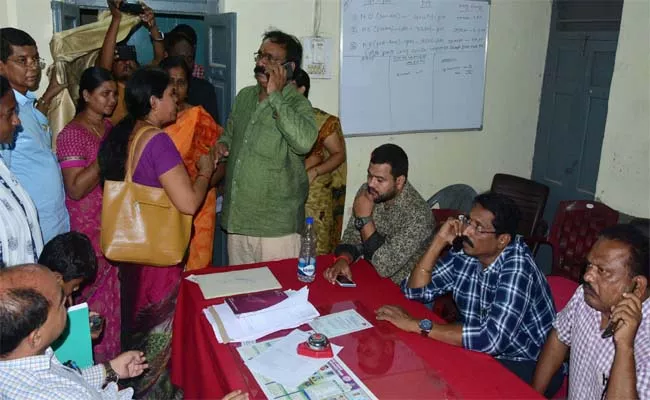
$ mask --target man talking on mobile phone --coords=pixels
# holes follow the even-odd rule
[[[224,131],[214,149],[221,163],[227,161],[226,185],[221,226],[228,232],[228,253],[230,265],[234,265],[297,257],[300,246],[300,237],[298,233],[304,225],[304,207],[309,187],[304,165],[304,157],[311,149],[318,135],[311,103],[289,82],[288,73],[300,67],[302,56],[302,46],[296,37],[277,30],[264,33],[260,48],[254,54],[255,65],[254,72],[257,84],[243,89],[238,93]]]

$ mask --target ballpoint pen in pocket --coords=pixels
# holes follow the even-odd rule
[[[614,333],[618,324],[613,322],[613,321],[610,316],[610,320],[607,326],[603,332],[601,336],[603,339],[611,337]],[[635,291],[636,287],[636,281],[635,281],[632,288],[628,293],[632,293]]]

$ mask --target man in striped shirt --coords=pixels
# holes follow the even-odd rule
[[[407,298],[428,302],[451,291],[461,317],[457,323],[441,325],[426,319],[421,320],[412,317],[401,308],[394,306],[384,306],[377,310],[377,318],[390,321],[399,328],[472,350],[492,355],[507,368],[529,384],[532,380],[536,361],[555,316],[554,306],[546,279],[537,267],[529,249],[521,237],[516,235],[520,212],[514,202],[508,197],[494,193],[485,193],[476,197],[470,215],[446,221],[433,239],[425,254],[402,283],[402,289]],[[462,238],[462,250],[453,250],[441,257],[445,248]],[[561,374],[557,374],[553,383],[559,387],[562,380]]]
[[[541,355],[532,386],[541,393],[545,390],[550,376],[561,366],[570,347],[569,376],[569,399],[650,399],[650,294],[648,287],[650,260],[648,239],[631,225],[618,225],[603,230],[587,257],[587,268],[583,276],[585,283],[579,287],[565,308],[558,315]]]

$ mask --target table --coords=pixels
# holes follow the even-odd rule
[[[370,264],[362,260],[352,266],[357,288],[347,288],[331,285],[322,276],[322,271],[333,262],[333,255],[317,257],[317,278],[310,286],[310,301],[324,314],[333,308],[355,308],[376,327],[372,329],[332,339],[345,347],[339,356],[378,398],[428,398],[427,393],[446,391],[451,398],[498,398],[535,399],[541,397],[531,388],[489,356],[402,331],[387,322],[375,320],[373,311],[384,304],[399,304],[417,318],[426,317],[440,323],[444,322],[421,304],[404,298],[399,288],[390,280],[379,276]],[[222,303],[223,299],[205,300],[196,284],[183,279],[179,292],[173,329],[171,364],[171,382],[185,390],[185,399],[219,399],[231,390],[242,389],[248,391],[251,398],[265,398],[240,358],[233,344],[219,344],[210,325],[201,310],[210,305]],[[213,268],[191,271],[192,275],[268,266],[285,289],[298,289],[305,285],[296,278],[296,258],[278,261],[217,269]],[[387,360],[390,373],[381,373],[387,368],[361,368],[361,360],[368,360],[378,353],[384,352],[389,343],[395,350],[393,357]]]

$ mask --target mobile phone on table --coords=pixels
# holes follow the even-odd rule
[[[337,284],[342,287],[356,287],[356,283],[351,280],[345,276],[343,275],[337,275],[336,280]]]

